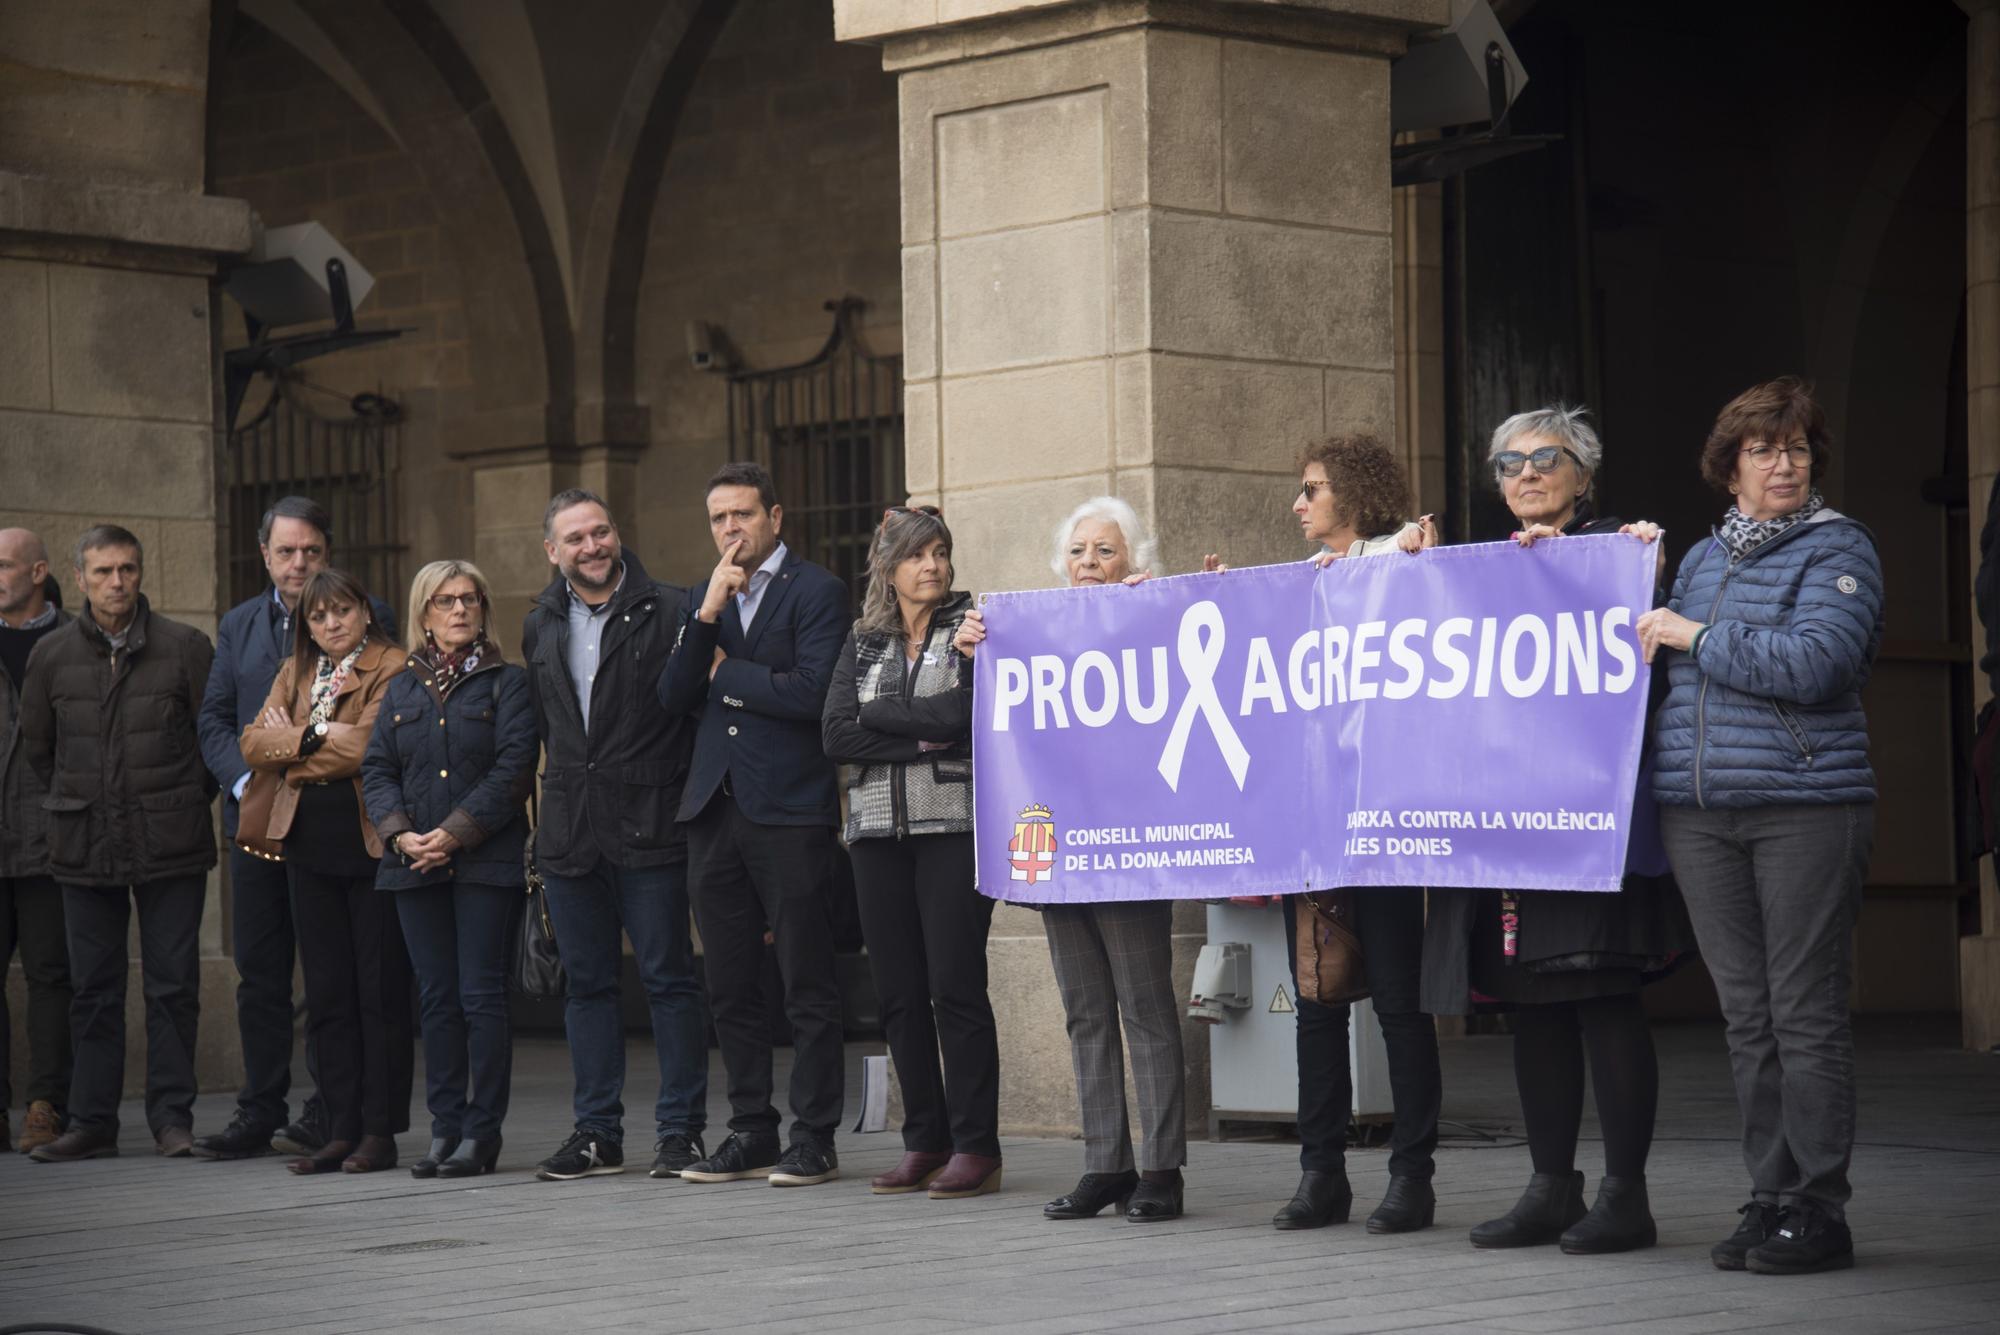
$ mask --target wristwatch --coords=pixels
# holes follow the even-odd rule
[[[323,738],[327,736],[330,730],[328,722],[322,721],[313,725],[313,729],[314,735]]]

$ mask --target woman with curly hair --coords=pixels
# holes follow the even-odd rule
[[[1395,1118],[1390,1147],[1390,1186],[1365,1226],[1379,1235],[1429,1227],[1434,1213],[1433,1172],[1442,1092],[1434,1020],[1420,1009],[1419,993],[1424,926],[1424,895],[1417,889],[1374,889],[1359,898],[1352,927],[1360,938],[1367,981],[1386,1048]],[[1319,439],[1304,450],[1299,461],[1301,486],[1292,507],[1305,538],[1321,548],[1315,563],[1395,552],[1413,553],[1436,543],[1431,519],[1407,520],[1410,493],[1401,467],[1383,443],[1365,433]],[[1349,1059],[1349,1005],[1325,1005],[1301,998],[1296,1008],[1301,1179],[1294,1197],[1272,1220],[1279,1230],[1315,1228],[1347,1220],[1354,1195],[1345,1173],[1344,1150],[1353,1095]],[[1296,962],[1296,926],[1291,902],[1283,906],[1289,956]]]

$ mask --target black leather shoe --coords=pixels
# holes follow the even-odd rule
[[[1405,1176],[1393,1176],[1381,1202],[1366,1220],[1366,1230],[1372,1234],[1389,1234],[1417,1231],[1432,1226],[1435,1209],[1435,1195],[1429,1180]]]
[[[280,1129],[272,1138],[273,1148],[284,1153],[311,1156],[328,1143],[330,1131],[324,1104],[315,1093],[306,1103],[298,1120]]]
[[[1787,1208],[1775,1231],[1764,1243],[1749,1250],[1745,1263],[1749,1272],[1768,1275],[1801,1274],[1853,1267],[1854,1259],[1851,1233],[1845,1222],[1835,1218],[1815,1206],[1799,1200]]]
[[[1730,1237],[1715,1245],[1710,1254],[1712,1263],[1720,1270],[1741,1271],[1745,1269],[1748,1253],[1771,1237],[1778,1227],[1783,1213],[1777,1203],[1753,1200],[1737,1210],[1743,1219]]]
[[[1653,1246],[1657,1240],[1656,1224],[1650,1213],[1646,1182],[1644,1176],[1625,1178],[1607,1176],[1601,1179],[1597,1198],[1587,1215],[1560,1235],[1560,1250],[1571,1255],[1617,1253]]]
[[[268,1127],[252,1120],[240,1110],[223,1131],[194,1139],[191,1152],[194,1157],[207,1160],[234,1160],[260,1156],[273,1151],[272,1134]]]
[[[461,1139],[451,1155],[440,1163],[436,1175],[443,1180],[477,1176],[494,1170],[503,1140],[497,1135],[490,1140]]]
[[[1304,1170],[1293,1199],[1278,1211],[1272,1221],[1275,1228],[1282,1230],[1312,1229],[1349,1221],[1353,1192],[1344,1172],[1328,1172]]]
[[[1582,1199],[1584,1176],[1579,1170],[1568,1174],[1534,1174],[1520,1200],[1508,1214],[1477,1226],[1469,1234],[1474,1247],[1491,1249],[1544,1245],[1558,1241],[1564,1231],[1584,1218],[1587,1212]]]
[[[1044,1218],[1052,1220],[1068,1220],[1094,1217],[1113,1204],[1122,1214],[1139,1181],[1136,1171],[1128,1170],[1116,1173],[1085,1173],[1071,1192],[1047,1203],[1043,1208]]]
[[[451,1156],[461,1142],[457,1137],[434,1137],[425,1155],[410,1166],[412,1178],[427,1179],[438,1176],[440,1165]]]
[[[1183,1210],[1183,1179],[1177,1170],[1171,1181],[1159,1182],[1142,1177],[1133,1192],[1125,1211],[1125,1218],[1132,1223],[1159,1222],[1181,1217]]]

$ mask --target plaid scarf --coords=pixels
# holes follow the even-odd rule
[[[1753,519],[1732,503],[1720,524],[1719,539],[1733,560],[1741,559],[1755,549],[1810,517],[1825,507],[1824,499],[1817,488],[1813,488],[1804,504],[1798,509],[1787,514],[1764,520]]]
[[[446,651],[433,639],[428,639],[425,648],[414,656],[430,675],[440,698],[448,696],[452,690],[476,669],[492,650],[483,633],[471,643],[458,651]]]

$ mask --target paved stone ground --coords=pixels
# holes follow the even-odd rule
[[[124,1333],[372,1332],[831,1331],[1382,1331],[1881,1332],[2000,1329],[2000,1059],[1955,1051],[1955,1020],[1865,1024],[1862,1142],[1855,1163],[1857,1269],[1795,1280],[1715,1272],[1706,1248],[1733,1227],[1744,1189],[1721,1035],[1714,1025],[1663,1025],[1664,1091],[1650,1178],[1662,1245],[1627,1257],[1568,1258],[1551,1249],[1482,1254],[1466,1244],[1465,1230],[1509,1206],[1530,1170],[1518,1137],[1506,1039],[1471,1038],[1445,1044],[1446,1116],[1455,1123],[1440,1155],[1438,1227],[1414,1236],[1373,1238],[1358,1225],[1281,1235],[1266,1220],[1295,1184],[1295,1148],[1278,1143],[1195,1144],[1185,1220],[1143,1228],[1117,1220],[1045,1223],[1037,1207],[1075,1181],[1081,1157],[1074,1142],[1009,1140],[1004,1193],[964,1203],[869,1195],[864,1182],[899,1153],[894,1135],[842,1136],[842,1182],[783,1192],[758,1183],[700,1186],[645,1178],[646,1146],[634,1145],[640,1171],[565,1185],[535,1182],[528,1171],[567,1129],[567,1063],[559,1043],[523,1039],[502,1174],[468,1183],[417,1183],[403,1173],[292,1180],[274,1159],[214,1165],[154,1159],[138,1105],[127,1103],[123,1159],[45,1167],[8,1154],[0,1164],[0,1326],[35,1319],[96,1324]],[[1359,1150],[1350,1159],[1360,1219],[1385,1184],[1385,1154]],[[226,1121],[231,1100],[209,1095],[198,1105],[198,1131]],[[1579,1161],[1595,1187],[1598,1147],[1586,1143]],[[402,1141],[407,1158],[420,1151],[422,1124]],[[631,1068],[643,1072],[648,1053],[634,1044]],[[718,1072],[711,1117],[724,1119]]]

